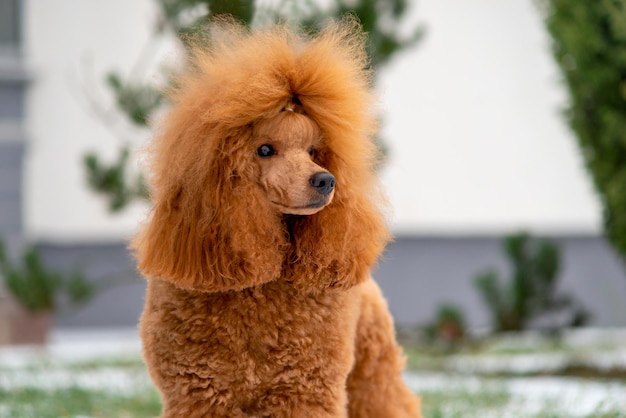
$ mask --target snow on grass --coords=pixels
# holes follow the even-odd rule
[[[626,330],[605,330],[592,329],[565,332],[560,338],[550,338],[543,334],[531,332],[486,338],[456,353],[447,355],[418,346],[407,347],[411,369],[406,375],[406,380],[413,390],[424,395],[425,410],[438,417],[546,417],[553,418],[626,417]],[[595,378],[570,377],[587,375]]]
[[[0,368],[19,368],[46,361],[60,363],[71,363],[98,360],[107,357],[112,358],[128,356],[135,357],[140,355],[141,344],[135,329],[120,329],[84,330],[78,329],[76,330],[58,330],[52,333],[49,343],[43,347],[37,346],[14,346],[0,347]]]
[[[626,417],[626,383],[583,380],[582,379],[546,377],[518,378],[487,378],[476,376],[462,376],[451,374],[410,372],[405,374],[405,380],[412,390],[423,395],[424,408],[432,407],[429,403],[431,395],[453,393],[454,399],[447,398],[441,407],[450,414],[465,412],[464,417],[471,417],[475,413],[482,417],[492,413],[501,418],[509,417],[514,418],[541,416],[548,413],[552,416],[573,418],[594,416],[598,414],[623,412],[619,417]]]
[[[31,346],[0,347],[0,388],[8,389],[17,388],[56,389],[61,388],[79,387],[89,390],[106,390],[120,392],[144,390],[151,385],[147,372],[141,360],[141,346],[135,331],[103,330],[99,331],[86,331],[58,332],[53,335],[49,344],[43,347]]]
[[[544,374],[555,373],[569,367],[588,367],[602,371],[606,371],[620,368],[626,370],[626,349],[617,352],[605,353],[588,353],[575,355],[564,353],[531,354],[509,355],[457,355],[447,361],[446,368],[450,371],[469,374],[475,373],[492,374],[501,374],[505,373],[522,375],[539,373]]]
[[[584,364],[591,367],[626,370],[626,330],[587,330],[566,335],[557,343],[532,333],[498,338],[487,343],[479,350],[462,354],[432,356],[414,349],[408,350],[414,368],[405,374],[406,381],[413,390],[423,396],[424,412],[428,418],[480,417],[517,418],[613,418],[626,417],[626,379],[586,379],[545,375],[573,364]],[[159,401],[141,359],[141,345],[135,331],[99,330],[95,331],[56,331],[47,347],[0,347],[0,417],[26,416],[49,417],[80,415],[94,417],[126,416],[135,418],[158,415]]]

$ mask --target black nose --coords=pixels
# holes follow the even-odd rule
[[[310,177],[309,182],[319,193],[325,196],[332,192],[336,182],[335,178],[332,174],[325,172],[320,172],[315,174]]]

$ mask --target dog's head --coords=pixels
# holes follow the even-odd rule
[[[306,289],[318,290],[329,287],[349,287],[365,279],[389,238],[380,208],[383,203],[373,174],[377,151],[372,139],[375,127],[363,35],[355,21],[346,20],[331,25],[315,38],[306,38],[279,27],[250,34],[234,23],[222,22],[214,25],[221,29],[212,35],[210,48],[197,47],[192,65],[177,79],[177,89],[172,95],[173,106],[152,146],[152,196],[154,208],[146,224],[132,243],[141,273],[170,281],[182,288],[213,292],[242,289],[275,280],[284,280]]]
[[[252,145],[256,150],[257,157],[254,163],[258,168],[258,182],[274,210],[283,214],[300,215],[313,215],[331,203],[334,195],[336,179],[324,166],[323,156],[327,151],[320,129],[315,122],[302,113],[298,98],[294,98],[275,116],[256,123],[252,130]]]

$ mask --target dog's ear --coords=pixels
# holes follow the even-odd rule
[[[149,220],[131,244],[138,261],[138,268],[142,274],[170,281],[178,287],[208,292],[238,290],[270,281],[280,276],[288,244],[281,218],[268,205],[250,179],[255,173],[249,173],[250,167],[245,164],[246,156],[242,154],[242,145],[247,141],[245,129],[230,135],[226,132],[204,132],[195,136],[191,126],[181,126],[180,138],[158,138],[155,153],[157,162],[153,168],[154,206]],[[217,154],[219,159],[212,158]]]

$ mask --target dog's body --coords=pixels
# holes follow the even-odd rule
[[[401,377],[403,362],[393,337],[391,321],[382,298],[374,282],[370,280],[345,291],[332,291],[317,295],[303,294],[288,283],[273,282],[243,291],[223,294],[187,292],[163,281],[151,280],[148,301],[142,320],[142,338],[146,346],[145,355],[155,383],[163,395],[165,417],[416,417],[418,413],[416,399],[405,387]]]
[[[147,366],[164,402],[163,417],[419,417],[419,401],[402,382],[403,358],[395,340],[392,320],[380,291],[368,274],[389,237],[383,218],[373,170],[375,148],[370,138],[374,130],[362,38],[354,22],[335,23],[315,39],[306,39],[279,27],[250,35],[232,23],[221,24],[221,35],[213,36],[211,50],[197,50],[192,68],[182,75],[162,135],[156,138],[152,181],[155,207],[150,220],[134,242],[141,272],[151,277],[140,329]]]

